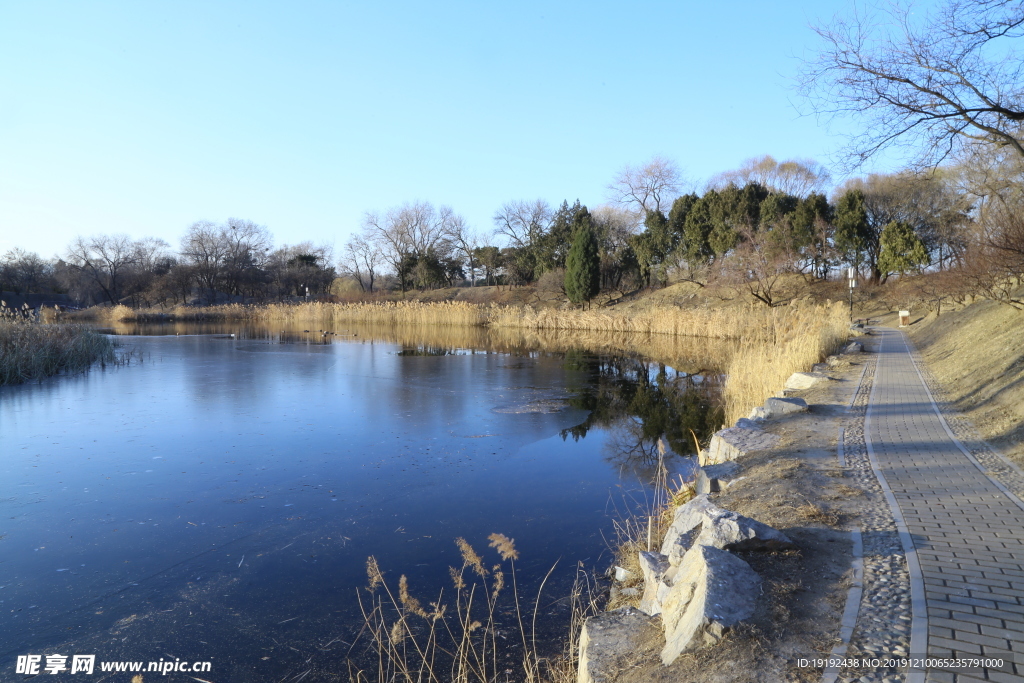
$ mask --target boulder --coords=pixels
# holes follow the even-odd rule
[[[702,468],[698,468],[694,482],[694,490],[697,495],[720,492],[720,487],[718,481],[710,478]]]
[[[696,494],[717,493],[726,489],[731,483],[740,479],[738,475],[742,468],[734,460],[715,465],[707,465],[697,470],[695,484]]]
[[[809,408],[805,400],[801,398],[785,398],[771,397],[766,400],[764,407],[767,418],[773,418],[800,412],[807,412]]]
[[[772,551],[796,548],[794,543],[783,533],[767,525],[732,511],[728,511],[713,504],[707,495],[699,495],[678,508],[663,541],[661,552],[673,567],[679,566],[690,548],[706,545],[727,550],[751,550]],[[672,574],[666,571],[668,582],[673,582]]]
[[[764,431],[756,427],[755,423],[751,421],[743,427],[733,427],[721,430],[713,435],[707,451],[707,463],[714,464],[734,460],[750,453],[771,448],[779,441],[779,437]]]
[[[842,353],[845,354],[861,353],[864,349],[863,344],[859,342],[854,341],[850,343],[843,349]]]
[[[807,373],[803,372],[798,372],[792,374],[786,382],[784,386],[785,390],[801,390],[808,389],[820,383],[829,379],[824,373],[814,372]]]
[[[729,628],[752,615],[760,588],[760,579],[747,563],[726,551],[709,546],[702,545],[694,548],[679,567],[670,590],[663,603],[661,617],[665,633],[665,644],[661,653],[662,662],[666,665],[673,663],[679,654],[715,644]]]
[[[652,639],[661,640],[657,620],[630,606],[587,618],[581,633],[577,683],[612,683],[621,672],[635,666],[642,644]]]
[[[760,430],[761,428],[757,420],[749,418],[738,418],[734,426],[739,427],[745,429],[756,430]]]
[[[724,463],[706,466],[700,469],[710,478],[722,481],[729,481],[737,479],[739,472],[743,469],[741,465],[734,461],[729,461]]]
[[[667,556],[653,552],[640,551],[639,556],[640,565],[643,571],[644,583],[644,590],[639,607],[641,611],[651,616],[657,616],[661,610],[661,605],[670,588],[664,581],[665,574],[671,567]]]

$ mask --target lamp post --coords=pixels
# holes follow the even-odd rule
[[[848,270],[849,299],[850,319],[851,325],[853,322],[853,297],[854,289],[856,286],[857,281],[855,268],[851,266]]]

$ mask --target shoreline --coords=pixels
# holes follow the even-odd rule
[[[862,420],[874,359],[870,353],[842,355],[828,371],[831,379],[807,390],[785,393],[805,398],[811,409],[762,422],[759,426],[779,439],[776,446],[746,455],[732,462],[741,470],[731,474],[721,493],[711,494],[714,504],[770,525],[793,539],[800,549],[795,553],[737,553],[761,575],[763,595],[752,618],[735,626],[718,645],[682,655],[668,667],[663,665],[658,653],[665,641],[658,627],[631,644],[635,655],[619,661],[604,659],[604,680],[628,683],[683,680],[704,681],[793,680],[802,681],[821,680],[822,668],[797,667],[797,659],[827,656],[840,641],[843,611],[855,582],[854,572],[853,533],[879,514],[884,501],[862,476],[862,441],[857,444],[858,422]],[[877,537],[869,532],[865,538],[868,579],[862,592],[871,599],[877,599],[878,578],[897,576],[898,560],[889,559],[887,565],[874,559],[881,551]],[[864,633],[854,632],[854,648],[863,647]],[[845,462],[839,462],[837,450],[844,447]],[[581,676],[580,681],[599,680]],[[618,584],[628,590],[632,584]]]

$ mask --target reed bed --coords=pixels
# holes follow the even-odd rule
[[[75,372],[85,370],[96,361],[109,362],[114,361],[114,345],[108,337],[80,325],[68,324],[48,324],[32,320],[0,319],[0,385],[16,384],[43,378],[65,372]]]
[[[823,309],[815,305],[768,308],[760,305],[717,309],[664,307],[645,311],[588,311],[474,304],[468,302],[453,301],[449,302],[429,302],[311,303],[250,305],[233,304],[199,307],[146,308],[134,309],[121,305],[106,308],[96,307],[75,316],[117,322],[244,320],[309,324],[336,323],[387,325],[481,326],[543,330],[611,332],[637,334],[660,334],[717,338],[747,338],[761,330],[775,329],[779,318],[793,317],[779,311]]]
[[[251,305],[231,304],[201,307],[178,306],[166,309],[154,308],[132,309],[122,305],[104,308],[94,308],[77,315],[79,317],[110,322],[215,321],[250,321],[254,322],[315,325],[356,323],[380,325],[478,326],[487,324],[490,308],[464,302],[398,302],[342,303],[311,302],[298,304],[281,304]]]
[[[546,330],[606,332],[738,339],[745,337],[762,326],[767,318],[767,307],[744,307],[736,309],[718,309],[702,308],[686,309],[665,307],[641,312],[607,313],[609,312],[518,308],[493,308],[488,323],[493,327],[507,327]]]
[[[724,394],[726,418],[729,425],[781,390],[787,378],[794,372],[806,371],[832,353],[838,350],[848,337],[849,320],[845,306],[839,302],[828,306],[793,306],[776,308],[759,335],[743,340],[728,366]]]

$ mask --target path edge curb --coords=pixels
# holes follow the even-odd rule
[[[875,396],[879,384],[878,373],[884,339],[880,339],[875,373],[875,377],[867,403],[864,420],[864,439],[870,463],[885,497],[890,506],[904,551],[910,580],[912,621],[909,653],[924,656],[928,653],[928,623],[926,599],[923,575],[912,538],[903,516],[902,511],[879,465],[870,436],[870,427]],[[925,671],[917,667],[907,670],[906,683],[925,683]]]

